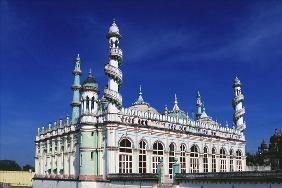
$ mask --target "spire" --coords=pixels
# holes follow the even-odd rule
[[[138,102],[144,102],[142,95],[142,88],[140,84],[139,89],[139,93]]]
[[[179,105],[178,107],[178,102],[176,94],[175,93],[174,104],[173,111],[175,112],[179,112],[180,110]]]
[[[206,110],[203,102],[202,104],[202,112],[200,118],[204,118],[208,117],[207,112],[206,114]]]
[[[79,117],[79,113],[80,101],[79,102],[80,95],[79,91],[81,87],[80,82],[80,77],[81,73],[80,64],[81,63],[80,59],[79,54],[78,54],[75,60],[75,67],[73,71],[74,77],[74,81],[72,86],[73,94],[73,99],[71,104],[72,108],[72,124],[76,124]]]
[[[165,104],[165,110],[164,111],[165,115],[167,115],[169,111],[168,108],[167,104],[166,106]]]
[[[199,90],[197,93],[196,100],[197,113],[196,114],[196,119],[199,119],[201,117],[202,111],[202,103],[201,98]]]
[[[143,93],[142,92],[142,88],[140,84],[139,89],[139,96],[136,102],[133,103],[133,105],[144,104],[149,105],[149,104],[145,102],[142,95]]]

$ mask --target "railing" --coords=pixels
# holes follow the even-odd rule
[[[115,101],[120,105],[122,104],[122,97],[119,93],[114,91],[107,88],[104,90],[105,97],[108,98],[109,98]]]
[[[110,48],[110,55],[113,56],[119,56],[117,57],[122,58],[123,54],[121,49],[119,48]]]
[[[243,101],[244,99],[244,95],[241,94],[237,96],[233,99],[233,103],[232,104],[234,108],[238,103]]]
[[[244,108],[240,109],[240,110],[235,112],[234,116],[237,120],[238,119],[244,115],[245,113],[245,108]]]
[[[121,82],[122,79],[122,75],[123,77],[122,71],[120,69],[113,66],[109,64],[108,63],[105,67],[105,72],[108,74],[118,78]]]

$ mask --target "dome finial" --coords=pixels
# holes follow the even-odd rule
[[[173,111],[175,112],[179,112],[180,110],[179,105],[178,107],[178,102],[176,94],[175,95],[174,102]]]
[[[174,104],[178,104],[177,97],[176,93],[175,96]]]
[[[139,89],[139,95],[142,95],[142,86],[140,84]]]
[[[80,55],[78,53],[76,59],[78,62],[80,59]]]
[[[91,69],[90,67],[89,72],[89,74],[92,74]]]

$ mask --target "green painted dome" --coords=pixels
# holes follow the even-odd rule
[[[84,91],[88,90],[89,91],[93,91],[98,92],[98,85],[96,81],[95,81],[91,72],[88,74],[88,75],[87,79],[83,82],[82,86],[82,90]]]

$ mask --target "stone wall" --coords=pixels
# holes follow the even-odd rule
[[[32,179],[34,175],[34,172],[20,171],[0,171],[0,182],[8,183],[12,185],[13,186],[31,186],[32,184]]]

